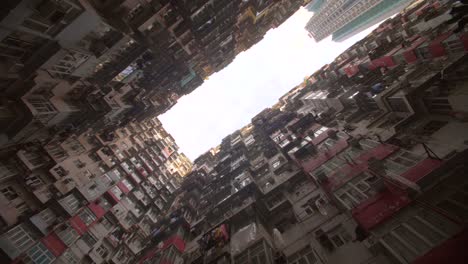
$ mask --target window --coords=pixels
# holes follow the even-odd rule
[[[91,248],[96,244],[97,240],[91,233],[88,232],[84,234],[81,238],[87,245]]]
[[[2,240],[5,237],[19,252],[23,252],[34,244],[35,240],[33,237],[31,232],[22,224],[19,225],[11,229],[2,236]]]
[[[170,247],[164,251],[161,258],[168,262],[169,263],[173,263],[178,255],[179,255],[178,250],[173,246]]]
[[[437,204],[437,206],[450,213],[451,214],[456,216],[461,219],[468,219],[468,192],[465,192],[461,190],[457,190],[444,200]]]
[[[329,129],[326,127],[321,127],[321,128],[315,131],[314,132],[314,136],[317,137]]]
[[[80,219],[88,226],[93,222],[96,220],[96,216],[87,208],[84,208],[79,214]]]
[[[114,170],[113,171],[113,172],[117,178],[117,179],[121,179],[123,177],[121,171],[117,169],[116,169]]]
[[[271,256],[268,255],[264,243],[264,241],[262,240],[251,247],[239,255],[234,258],[234,263],[237,264],[267,264],[271,263]]]
[[[41,113],[55,113],[56,111],[55,107],[48,101],[44,99],[38,98],[29,98],[28,97],[27,102],[32,105],[35,110],[40,114]]]
[[[351,180],[339,189],[334,193],[335,197],[339,200],[344,207],[350,210],[373,194],[374,190],[373,191],[369,183],[374,181],[375,177],[366,173],[362,173]]]
[[[414,210],[418,213],[412,217],[394,227],[391,231],[384,235],[379,241],[388,254],[402,262],[412,262],[416,257],[424,254],[458,232],[459,228],[456,224],[438,214],[422,208],[417,208]]]
[[[39,213],[40,218],[44,221],[47,225],[48,226],[52,225],[56,219],[57,218],[55,214],[51,209],[47,208]]]
[[[66,211],[72,215],[80,208],[80,202],[72,193],[61,200],[59,202],[64,208]]]
[[[133,214],[129,212],[125,218],[124,220],[126,221],[129,226],[131,226],[137,223],[136,218]]]
[[[105,229],[109,231],[113,228],[113,224],[106,218],[105,217],[101,219],[100,222],[105,228]]]
[[[73,252],[72,250],[68,249],[63,253],[62,258],[69,264],[78,264],[80,260]]]
[[[390,97],[388,98],[387,99],[388,104],[389,102],[390,107],[393,111],[398,112],[406,113],[410,112],[410,111],[407,104],[403,98],[395,97]]]
[[[26,252],[33,262],[34,263],[41,264],[45,264],[52,263],[55,259],[54,255],[41,243],[40,242],[38,243],[32,247]]]
[[[96,253],[104,259],[108,256],[109,252],[109,251],[102,243],[100,246],[96,248]]]
[[[315,175],[318,175],[319,173],[323,173],[326,175],[328,175],[340,168],[346,164],[345,159],[344,159],[340,156],[336,156],[319,167],[316,172]]]
[[[0,189],[1,192],[5,197],[7,199],[11,202],[12,201],[19,197],[19,196],[15,189],[11,186],[7,186]]]
[[[309,215],[308,216],[313,214],[313,213],[317,211],[318,208],[317,207],[316,202],[318,198],[319,197],[315,197],[311,199],[310,199],[304,204],[301,206],[304,210],[305,214]]]
[[[278,168],[282,163],[284,161],[283,158],[279,157],[281,158],[276,159],[272,164],[272,166],[274,170]]]
[[[429,136],[436,132],[449,123],[446,121],[433,120],[429,122],[423,127],[421,132],[420,132],[422,136]]]
[[[333,250],[346,244],[353,239],[351,237],[348,233],[341,225],[337,225],[337,226],[330,230],[326,232],[326,233],[321,230],[320,230],[315,233],[317,238],[317,240],[327,251],[332,252]]]
[[[411,167],[415,166],[418,162],[422,160],[422,157],[410,152],[404,150],[400,150],[386,159],[384,160],[387,172],[394,175],[400,175]]]
[[[255,141],[254,137],[251,135],[247,137],[245,141],[245,145],[248,146],[254,143]]]
[[[274,194],[267,198],[266,203],[269,209],[271,209],[273,208],[284,201],[285,200],[281,192],[278,192]]]
[[[59,227],[59,228],[57,232],[56,232],[61,241],[68,246],[71,246],[79,236],[79,235],[75,229],[71,227],[68,223],[66,223]]]
[[[119,199],[121,199],[123,195],[123,192],[117,187],[112,187],[110,191]]]
[[[123,179],[125,180],[122,180],[122,184],[129,190],[131,190],[135,187],[126,179]]]
[[[101,176],[101,181],[105,186],[110,187],[112,184],[113,186],[114,181],[113,180],[109,175],[105,174]]]
[[[29,186],[35,188],[40,186],[44,184],[41,178],[37,175],[32,174],[25,177],[25,183]]]
[[[316,255],[314,251],[310,246],[306,246],[306,247],[293,254],[287,258],[288,262],[288,264],[313,264],[317,263],[317,259]]]
[[[8,177],[12,176],[16,174],[16,171],[11,167],[0,162],[0,180],[6,179]]]

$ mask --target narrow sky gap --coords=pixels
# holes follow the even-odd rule
[[[221,71],[212,75],[205,83],[190,94],[181,98],[173,108],[160,117],[165,129],[172,134],[182,151],[192,160],[209,149],[219,144],[224,137],[250,122],[251,118],[264,109],[276,103],[279,97],[302,82],[304,78],[331,61],[350,46],[370,33],[376,25],[341,43],[332,42],[331,37],[318,43],[308,37],[307,32],[304,27],[313,14],[304,9],[300,10],[279,27],[268,32],[263,40],[249,50],[238,55],[230,65]]]

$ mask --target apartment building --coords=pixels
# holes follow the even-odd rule
[[[462,101],[467,90],[465,32],[454,34],[451,27],[439,22],[450,6],[441,2],[430,16],[413,14],[423,6],[417,6],[394,18],[342,54],[333,62],[311,75],[308,80],[288,93],[272,108],[266,109],[253,118],[250,124],[225,137],[219,145],[195,160],[193,172],[186,176],[181,188],[181,202],[190,216],[187,221],[191,231],[184,233],[183,242],[170,236],[161,239],[140,259],[140,263],[272,263],[436,263],[464,263],[467,257],[463,246],[467,239],[466,176],[468,155],[466,141],[466,109]],[[424,29],[426,24],[435,25],[435,33]],[[355,72],[351,74],[348,69],[355,66]]]
[[[220,70],[230,63],[238,53],[257,43],[270,28],[276,27],[294,13],[304,3],[298,0],[292,1],[141,1],[43,0],[10,1],[2,7],[0,44],[2,48],[0,66],[1,115],[0,146],[44,139],[63,129],[81,130],[91,126],[97,129],[116,123],[126,123],[136,118],[140,121],[164,112],[174,105],[180,97],[193,91],[212,73]]]
[[[308,6],[308,10],[314,13],[313,17],[309,21],[306,26],[306,30],[309,32],[310,36],[318,42],[332,35],[332,41],[343,41],[360,32],[381,21],[387,17],[404,9],[404,8],[413,1],[390,1],[374,0],[352,1],[340,0],[336,1],[320,0],[312,1]]]
[[[154,227],[171,207],[181,183],[181,178],[191,167],[184,155],[177,152],[177,147],[157,119],[153,118],[139,123],[132,123],[114,130],[106,129],[94,135],[86,131],[81,134],[73,134],[63,138],[56,137],[44,145],[33,143],[6,149],[2,153],[1,201],[2,207],[1,214],[2,232],[1,239],[2,259],[14,263],[132,263],[137,255],[144,249],[146,241],[150,238]],[[172,164],[172,160],[183,163],[185,167],[181,169]]]
[[[8,12],[0,12],[3,51],[9,56],[2,56],[2,101],[0,169],[0,259],[6,263],[188,263],[307,263],[379,263],[464,263],[466,259],[467,183],[467,81],[467,32],[453,33],[453,27],[445,23],[450,4],[443,1],[415,6],[388,21],[284,96],[278,103],[255,116],[248,125],[225,137],[220,144],[195,160],[193,166],[155,116],[176,101],[181,87],[188,87],[224,66],[232,55],[251,46],[270,28],[278,25],[305,1],[69,1],[8,1]],[[213,48],[195,54],[188,69],[182,62],[191,47],[183,45],[185,36],[192,43],[203,43]],[[152,81],[168,85],[165,94],[150,91]],[[175,48],[170,55],[157,53],[168,46]],[[144,75],[156,69],[163,71],[153,76]],[[180,86],[169,86],[172,76]]]

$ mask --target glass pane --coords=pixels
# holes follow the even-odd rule
[[[331,238],[336,247],[340,247],[340,246],[344,245],[344,243],[341,238],[337,235],[335,236],[334,236]]]
[[[444,237],[430,227],[416,218],[412,218],[406,223],[410,226],[419,234],[424,237],[435,245],[439,244],[440,242],[444,240]]]
[[[430,247],[430,245],[429,245],[404,226],[398,226],[394,231],[405,241],[417,250],[419,254],[421,254],[427,251]]]
[[[440,230],[446,234],[447,234],[447,237],[451,236],[458,232],[459,228],[456,224],[449,220],[444,217],[440,216],[438,213],[426,211],[424,210],[417,214],[423,219],[423,220],[428,222],[432,225]]]
[[[349,192],[353,197],[355,199],[359,201],[361,201],[365,199],[365,197],[360,193],[353,188],[352,187],[349,191]]]
[[[391,234],[388,234],[383,237],[383,239],[385,242],[395,253],[399,255],[403,258],[408,262],[410,262],[414,259],[415,259],[417,255],[405,246]]]

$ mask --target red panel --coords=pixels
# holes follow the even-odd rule
[[[41,239],[41,241],[52,254],[57,257],[61,255],[67,248],[67,247],[60,239],[56,234],[55,232],[51,232],[51,233]]]
[[[340,187],[345,183],[356,176],[363,172],[367,170],[367,165],[365,164],[357,164],[353,165],[346,165],[342,167],[338,171],[333,174],[329,175],[329,178],[327,183],[323,186],[328,192],[332,192]]]
[[[432,41],[429,47],[431,53],[433,57],[439,57],[444,56],[446,55],[446,51],[442,43],[445,39],[449,38],[452,34],[452,32],[448,32],[438,36],[437,38]]]
[[[168,147],[166,147],[163,149],[163,153],[166,158],[167,158],[173,153],[171,152],[170,152]]]
[[[95,215],[98,219],[105,215],[106,212],[104,208],[102,208],[97,202],[93,202],[89,204],[88,207]]]
[[[445,56],[447,54],[445,49],[442,43],[433,43],[435,44],[431,44],[429,48],[430,50],[431,55],[435,58]]]
[[[121,181],[117,183],[118,188],[124,193],[126,194],[130,192],[130,191],[125,185],[122,181]]]
[[[468,33],[464,33],[466,34],[463,34],[460,38],[463,43],[465,50],[466,51],[468,51]]]
[[[167,248],[172,245],[174,245],[182,254],[185,250],[185,242],[180,236],[176,235],[173,236],[165,241],[163,247],[163,249]]]
[[[415,49],[425,42],[426,42],[426,38],[417,38],[412,44],[403,54],[404,57],[407,62],[408,63],[412,63],[418,60],[418,59],[415,53]]]
[[[416,62],[418,58],[417,57],[414,51],[415,50],[408,50],[410,51],[405,51],[403,54],[404,57],[406,62],[410,64]]]
[[[148,176],[148,172],[142,167],[140,167],[136,169],[140,174],[141,175],[144,177],[147,177]]]
[[[347,140],[341,139],[333,146],[333,148],[326,152],[322,154],[321,153],[317,154],[317,156],[307,160],[298,162],[305,172],[310,172],[314,170],[320,166],[327,161],[334,157],[334,156],[348,147],[348,143]]]
[[[395,213],[409,204],[411,201],[407,195],[401,192],[395,191],[391,191],[387,190],[368,200],[360,204],[360,205],[353,209],[352,213],[353,217],[359,224],[363,228],[368,231],[377,225],[381,223],[389,218]]]
[[[390,155],[391,154],[398,150],[398,147],[391,145],[386,144],[382,144],[366,152],[359,155],[356,159],[359,162],[366,162],[371,158],[373,157],[380,160],[384,159]]]
[[[424,255],[416,259],[412,264],[438,264],[442,263],[461,264],[465,264],[468,259],[468,252],[467,248],[468,242],[468,230],[465,229],[461,232],[438,246],[434,248]]]
[[[79,235],[83,235],[87,230],[87,226],[86,225],[81,219],[78,215],[76,215],[69,220],[71,225],[79,234]]]
[[[397,150],[398,150],[398,147],[391,145],[386,144],[382,144],[372,149],[371,149],[355,158],[354,160],[357,164],[349,164],[342,167],[337,171],[329,176],[329,181],[323,186],[329,191],[335,190],[354,177],[367,170],[367,161],[372,157],[377,159],[382,160]]]
[[[371,61],[368,66],[367,68],[372,71],[377,70],[375,69],[379,68],[379,65],[374,63],[374,61]]]
[[[391,67],[396,65],[396,64],[393,60],[392,56],[386,56],[379,58],[372,61],[372,64],[376,67]]]
[[[442,161],[431,159],[428,158],[420,162],[416,165],[411,168],[401,175],[403,177],[413,182],[417,182],[424,177],[433,171],[441,166],[442,162]]]
[[[139,261],[140,264],[149,259],[150,259],[155,256],[158,252],[167,248],[172,245],[174,245],[182,254],[185,250],[186,243],[180,236],[176,235],[175,235],[163,242],[163,247],[160,249],[156,246],[147,254],[142,258]]]
[[[348,77],[352,77],[353,76],[359,72],[359,70],[358,66],[354,65],[346,67],[345,66],[344,70]]]

